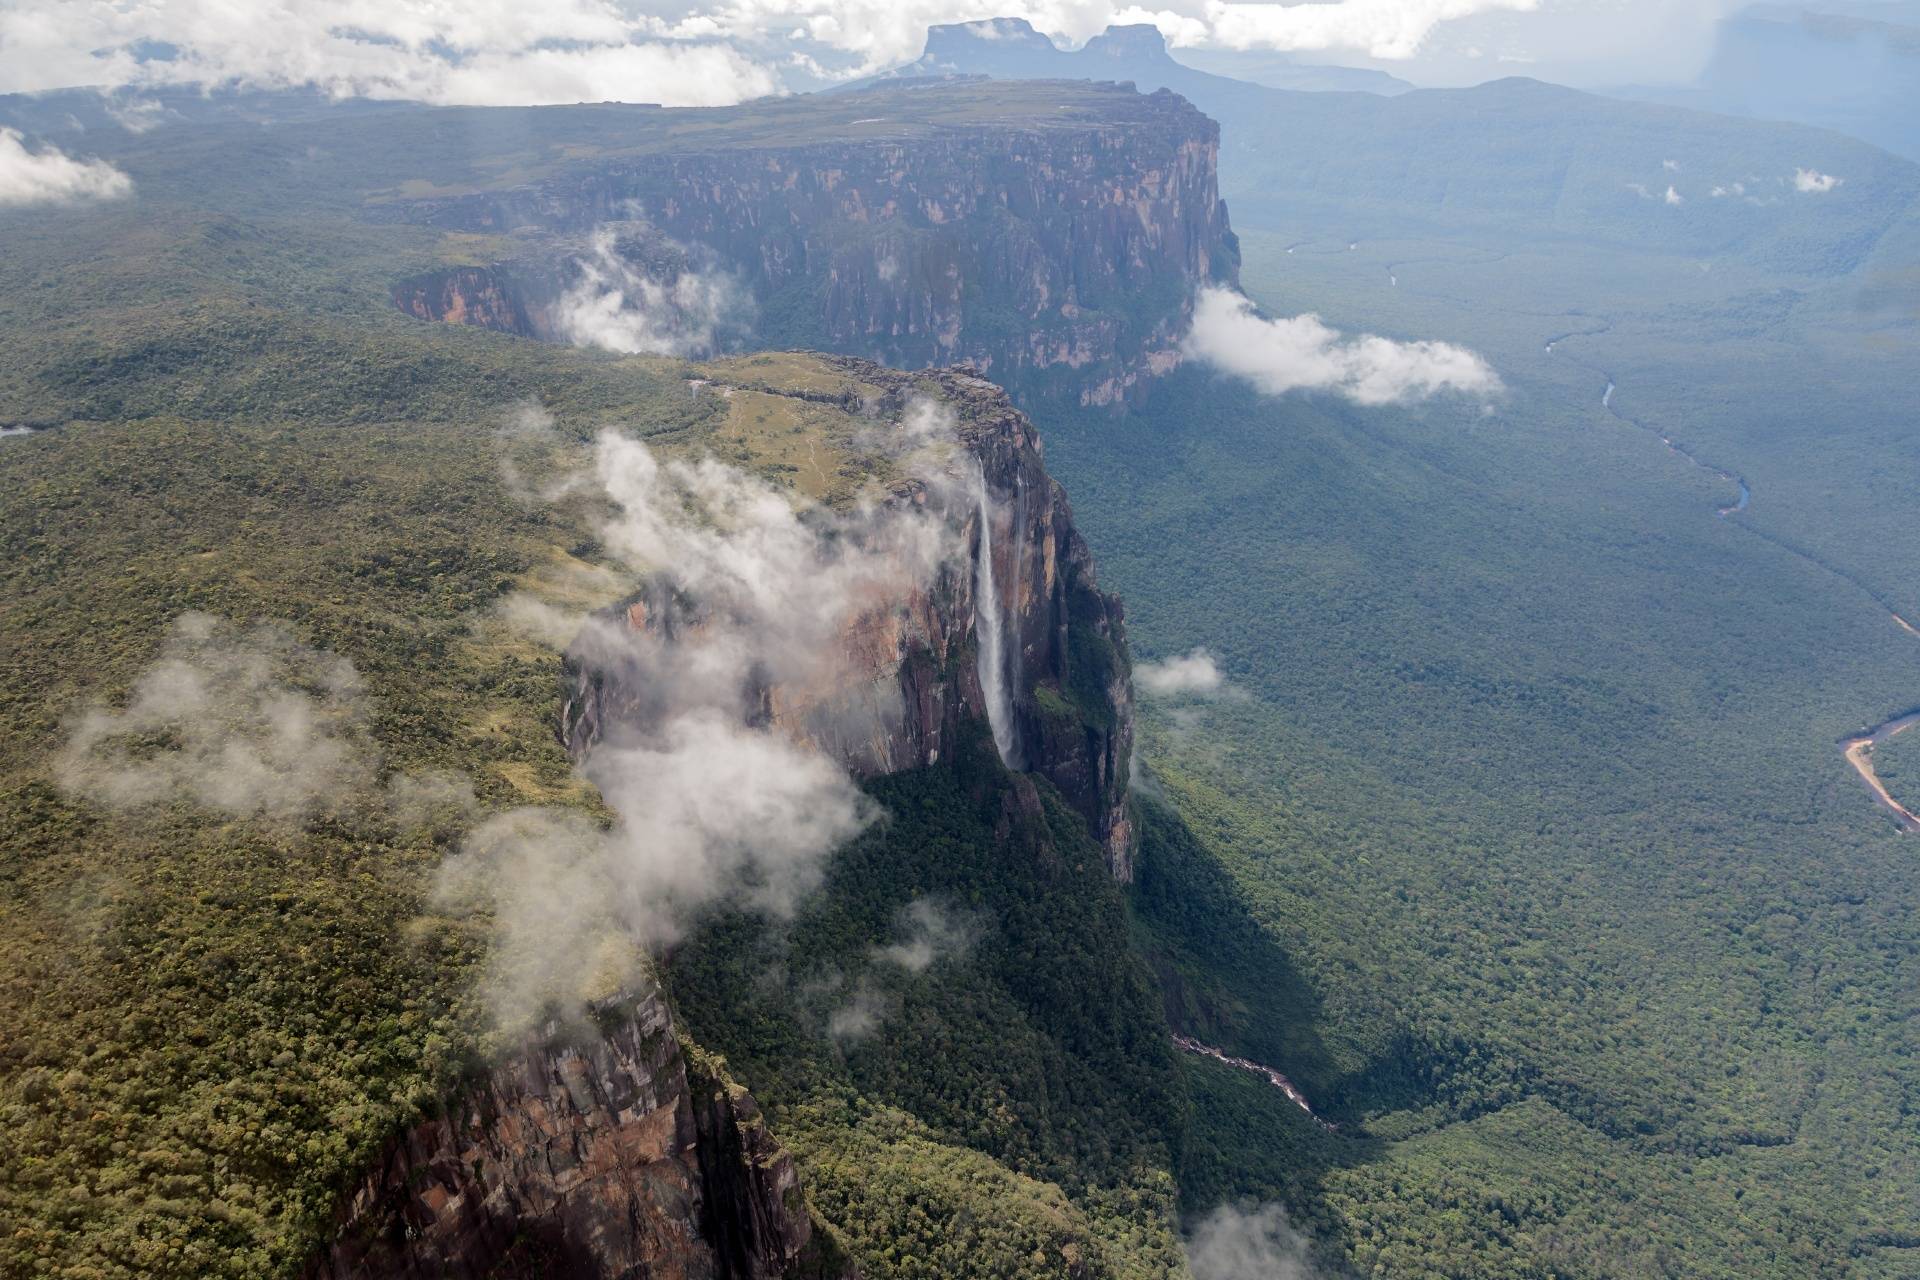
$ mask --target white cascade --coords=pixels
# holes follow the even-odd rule
[[[1005,628],[996,586],[992,546],[993,509],[983,472],[976,472],[975,480],[980,526],[974,585],[977,670],[986,699],[989,724],[1000,758],[1009,768],[1021,768],[1018,738],[1008,677]]]

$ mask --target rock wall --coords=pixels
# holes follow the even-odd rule
[[[1135,835],[1129,809],[1128,772],[1135,728],[1122,604],[1099,589],[1090,552],[1075,527],[1066,494],[1046,471],[1039,435],[1001,388],[960,370],[908,375],[844,358],[838,362],[862,383],[885,391],[881,402],[857,407],[897,426],[909,400],[932,389],[957,415],[957,432],[969,463],[978,465],[988,496],[994,583],[1009,672],[1016,752],[1009,765],[1049,778],[1085,817],[1117,879],[1131,881]],[[907,598],[887,601],[856,619],[843,638],[846,677],[839,687],[824,689],[763,688],[752,692],[763,721],[810,741],[864,776],[935,764],[964,721],[989,717],[978,666],[980,611],[975,593],[983,514],[977,507],[963,521],[968,557]],[[645,725],[656,701],[623,650],[591,631],[568,653],[572,682],[561,732],[577,759],[621,724]],[[622,628],[684,631],[701,626],[700,605],[679,595],[670,582],[659,580],[643,585],[611,615]],[[918,502],[923,491],[909,483],[891,501]]]
[[[1111,85],[1085,87],[1111,117],[1072,122],[987,120],[908,140],[881,135],[782,147],[750,146],[650,155],[578,166],[533,186],[383,205],[377,214],[462,231],[516,234],[533,244],[579,238],[606,223],[642,218],[664,238],[706,251],[745,283],[759,305],[748,346],[837,350],[904,368],[966,365],[1025,397],[1116,405],[1175,364],[1197,286],[1237,280],[1239,253],[1217,186],[1218,127],[1180,97]],[[524,322],[539,312],[520,291],[540,292],[545,246],[524,261],[440,271],[397,284],[393,301],[415,316],[544,336]],[[858,95],[876,117],[888,111],[894,89]],[[916,109],[947,89],[914,90]]]
[[[550,1032],[448,1099],[445,1112],[395,1139],[343,1205],[334,1242],[308,1269],[309,1280],[519,1280],[532,1277],[757,1280],[833,1269],[810,1265],[810,1222],[791,1159],[769,1135],[750,1096],[712,1072],[689,1066],[658,993],[623,997],[598,1007],[601,1034]]]
[[[847,1275],[848,1267],[815,1240],[792,1162],[766,1129],[750,1096],[675,1036],[666,1002],[655,993],[621,997],[596,1009],[597,1031],[567,1034],[553,1027],[447,1099],[442,1114],[395,1138],[343,1203],[332,1243],[308,1270],[309,1280],[689,1277],[698,1280]],[[831,359],[868,398],[847,404],[880,426],[900,425],[914,399],[931,393],[954,411],[963,469],[977,468],[989,500],[958,517],[966,553],[905,599],[881,601],[844,632],[846,679],[836,688],[759,687],[749,694],[762,722],[813,742],[863,776],[935,764],[968,722],[987,719],[987,696],[979,673],[981,553],[991,520],[992,579],[1010,683],[1017,770],[1048,778],[1084,816],[1116,879],[1131,880],[1135,839],[1127,794],[1134,712],[1121,606],[1101,591],[1063,489],[1047,474],[1038,434],[1000,388],[962,370],[910,375],[845,358]],[[598,628],[572,650],[561,734],[578,757],[611,732],[646,721],[657,698]],[[619,629],[658,631],[696,642],[704,605],[656,578],[609,614]],[[925,481],[900,481],[889,502],[925,501]],[[1013,791],[1037,815],[1040,801],[1024,776]]]

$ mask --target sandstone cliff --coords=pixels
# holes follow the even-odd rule
[[[1089,549],[1075,527],[1066,494],[1046,471],[1039,435],[999,387],[957,369],[911,375],[844,358],[823,358],[855,376],[866,395],[846,408],[895,431],[911,399],[933,393],[954,412],[963,457],[952,465],[962,474],[977,466],[987,500],[966,512],[961,529],[968,553],[928,587],[880,603],[857,618],[842,636],[841,680],[832,687],[764,686],[750,692],[762,720],[811,741],[863,777],[937,763],[963,720],[991,718],[979,660],[986,620],[998,620],[1012,720],[1006,754],[1009,767],[1047,777],[1085,817],[1117,880],[1130,881],[1135,840],[1127,788],[1135,719],[1121,603],[1099,590]],[[574,682],[563,713],[562,732],[576,758],[618,725],[644,724],[658,700],[619,644],[607,645],[588,634],[568,652]],[[688,599],[665,577],[645,584],[611,614],[624,629],[693,632],[703,625],[703,602]],[[908,504],[924,501],[924,483],[907,481],[888,500]],[[983,583],[992,583],[992,608],[976,595]]]
[[[750,1097],[706,1064],[687,1061],[660,995],[623,996],[598,1007],[599,1031],[569,1036],[555,1028],[448,1099],[444,1113],[397,1138],[347,1198],[333,1245],[308,1269],[309,1280],[518,1280],[523,1277],[670,1277],[759,1280],[786,1275],[837,1273],[810,1251],[810,1223],[791,1160],[767,1132]]]
[[[969,85],[891,87],[837,96],[808,110],[846,116],[831,140],[699,142],[669,143],[641,155],[577,163],[536,185],[382,204],[372,214],[460,231],[515,234],[529,245],[526,256],[494,265],[447,269],[399,282],[393,301],[414,316],[554,337],[550,308],[583,238],[606,223],[644,221],[658,249],[691,248],[743,283],[755,303],[745,346],[814,348],[855,354],[905,368],[964,364],[1021,396],[1117,404],[1141,383],[1174,367],[1196,287],[1237,278],[1239,250],[1217,190],[1218,127],[1180,97],[1117,85],[1075,85],[1061,103],[1026,101],[1033,87]],[[937,127],[909,123],[944,113],[955,119]],[[670,279],[681,267],[655,260]]]

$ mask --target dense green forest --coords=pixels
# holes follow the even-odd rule
[[[429,416],[396,425],[321,421],[77,423],[6,445],[0,465],[13,505],[0,553],[7,604],[0,921],[7,1155],[0,1162],[0,1274],[254,1276],[297,1270],[330,1221],[338,1193],[384,1143],[484,1060],[483,935],[429,900],[434,869],[475,818],[458,799],[408,815],[383,799],[411,779],[464,776],[481,812],[529,802],[596,807],[557,739],[560,657],[501,625],[491,606],[510,589],[553,589],[553,571],[587,548],[580,525],[510,494],[499,470],[501,409],[473,423]],[[991,746],[976,744],[951,766],[874,784],[888,821],[846,852],[791,932],[731,919],[687,947],[666,973],[691,1035],[732,1055],[736,1072],[763,1093],[828,1230],[874,1275],[952,1275],[957,1257],[984,1274],[1160,1275],[1180,1266],[1172,1166],[1188,1124],[1187,1087],[1130,935],[1125,901],[1079,818],[1047,791],[1040,821],[1022,816]],[[80,709],[121,702],[186,612],[279,623],[313,652],[348,659],[364,683],[366,788],[299,822],[221,814],[186,799],[118,814],[56,785],[57,762]],[[661,361],[597,361],[606,384],[637,405],[630,426],[665,445],[712,432]],[[458,407],[473,376],[528,376],[563,353],[496,336],[424,331],[428,342],[473,340],[466,375],[438,389]],[[911,938],[917,902],[944,921],[928,974],[873,958],[888,940]]]
[[[1359,242],[1296,209],[1289,224],[1242,230],[1249,290],[1282,315],[1313,309],[1337,326],[1463,342],[1487,355],[1507,384],[1496,401],[1359,409],[1329,396],[1276,399],[1190,368],[1122,423],[1061,415],[1043,425],[1110,586],[1126,594],[1137,658],[1210,650],[1228,680],[1222,692],[1150,703],[1143,756],[1178,821],[1150,822],[1136,906],[1176,990],[1176,1022],[1288,1073],[1343,1132],[1320,1138],[1252,1082],[1196,1073],[1196,1134],[1217,1154],[1183,1169],[1188,1195],[1278,1195],[1364,1269],[1396,1275],[1907,1275],[1920,1231],[1912,1190],[1920,1176],[1915,848],[1842,763],[1834,742],[1920,697],[1920,645],[1889,613],[1911,608],[1917,533],[1892,495],[1915,487],[1911,328],[1860,303],[1885,276],[1873,254],[1858,271],[1787,278],[1745,262],[1470,235]],[[1752,506],[1725,518],[1735,487],[1711,467],[1746,478]],[[1880,755],[1897,780],[1908,744],[1896,738]],[[1209,1133],[1210,1097],[1242,1108]],[[1705,462],[1695,467],[1659,441],[1664,433]]]
[[[580,509],[527,504],[502,465],[518,413],[540,404],[567,445],[611,426],[671,451],[707,452],[806,487],[790,460],[839,391],[808,362],[751,359],[741,413],[686,392],[691,367],[416,322],[393,311],[385,289],[396,274],[493,252],[483,239],[367,224],[338,188],[395,171],[460,174],[474,153],[456,147],[437,171],[420,137],[357,156],[246,125],[164,134],[136,150],[142,201],[49,220],[0,214],[0,323],[11,357],[0,374],[8,421],[45,429],[0,442],[0,671],[0,1025],[0,1117],[12,1137],[0,1155],[0,1276],[255,1276],[297,1273],[328,1232],[340,1194],[384,1144],[488,1061],[482,922],[446,917],[428,896],[436,869],[480,814],[532,802],[604,814],[559,744],[560,655],[502,624],[495,606],[513,591],[602,605],[592,525]],[[1181,1270],[1174,1168],[1190,1122],[1187,1085],[1102,852],[1045,786],[1008,818],[1015,783],[979,745],[948,766],[874,785],[887,822],[850,850],[789,935],[722,922],[665,969],[693,1053],[727,1052],[796,1155],[816,1219],[870,1274],[1155,1276]],[[179,639],[183,614],[356,673],[350,785],[313,813],[229,814],[186,799],[120,812],[59,785],[65,751],[88,707],[119,706]],[[916,943],[924,916],[950,925],[926,974],[871,953]],[[620,117],[580,111],[528,122],[627,137]],[[391,803],[410,788],[439,805]]]

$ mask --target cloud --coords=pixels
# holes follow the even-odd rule
[[[894,1000],[864,978],[856,981],[847,997],[828,1014],[826,1028],[829,1037],[843,1044],[868,1038],[878,1031],[897,1006]]]
[[[1793,183],[1795,190],[1800,193],[1821,194],[1830,192],[1844,183],[1844,179],[1810,169],[1798,168],[1795,172]]]
[[[1420,400],[1446,390],[1482,396],[1500,391],[1502,383],[1489,365],[1473,351],[1441,341],[1399,342],[1369,334],[1348,337],[1324,324],[1315,314],[1269,320],[1259,315],[1249,299],[1224,288],[1207,288],[1199,295],[1192,327],[1182,347],[1187,354],[1244,379],[1266,394],[1277,395],[1296,390],[1332,392],[1362,405],[1374,406]]]
[[[75,159],[50,144],[29,151],[20,132],[0,126],[0,206],[66,205],[123,198],[132,193],[133,183],[127,175],[110,164],[96,159]]]
[[[555,304],[554,321],[558,333],[571,343],[631,354],[639,353],[681,357],[705,357],[718,350],[723,334],[743,329],[752,306],[750,297],[736,279],[718,270],[684,269],[670,279],[659,280],[638,269],[618,251],[615,231],[605,226],[594,233],[589,254],[575,262],[580,275]]]
[[[359,674],[347,659],[305,646],[284,626],[266,623],[244,629],[204,613],[185,613],[175,621],[156,660],[135,683],[124,708],[91,707],[74,722],[69,742],[54,763],[61,787],[115,808],[130,809],[186,801],[239,816],[294,820],[332,809],[371,786],[378,757],[367,728],[368,715]]]
[[[1339,3],[1292,4],[1212,2],[1204,4],[1200,17],[1205,26],[1204,41],[1192,26],[1181,25],[1178,39],[1187,43],[1204,43],[1238,49],[1265,49],[1311,51],[1339,49],[1357,50],[1377,59],[1398,60],[1413,58],[1436,27],[1446,22],[1487,12],[1528,12],[1539,8],[1538,0],[1345,0]]]
[[[1681,166],[1678,161],[1671,159],[1665,159],[1662,163],[1664,171],[1671,173],[1677,173],[1681,171]]]
[[[939,574],[963,582],[971,498],[961,478],[941,470],[955,464],[952,415],[915,403],[886,442],[904,475],[920,477],[921,502],[860,503],[845,511],[827,510],[714,459],[661,459],[641,443],[610,432],[598,437],[586,486],[606,512],[595,533],[613,572],[638,589],[624,612],[583,615],[520,596],[507,615],[567,650],[575,669],[607,691],[606,722],[579,767],[616,817],[604,826],[571,809],[525,808],[491,818],[476,829],[443,871],[438,898],[449,910],[490,913],[496,938],[486,997],[503,1028],[604,993],[631,977],[645,954],[670,944],[706,914],[726,908],[784,918],[817,885],[828,856],[878,815],[847,766],[903,714],[891,651],[877,658],[856,639],[869,619],[884,633],[901,601],[931,590]],[[903,917],[897,965],[953,947],[959,926],[932,905]],[[876,1005],[855,1001],[837,1033],[849,1037],[880,1016]],[[544,428],[538,416],[517,415],[511,439],[526,448]]]
[[[896,914],[894,941],[868,949],[869,968],[850,977],[835,968],[800,985],[796,994],[802,1007],[810,1007],[828,1037],[844,1045],[873,1036],[902,1007],[904,986],[939,963],[963,958],[979,938],[980,925],[972,915],[958,912],[930,898],[917,898]],[[818,1011],[830,1002],[823,1019]]]
[[[1664,202],[1670,206],[1677,206],[1684,203],[1684,198],[1679,194],[1674,186],[1670,184],[1667,188],[1664,197]]]
[[[532,807],[494,815],[475,829],[441,871],[436,898],[445,908],[490,911],[496,933],[485,993],[502,1027],[525,1026],[551,1008],[598,997],[632,977],[644,953],[671,944],[705,913],[724,906],[785,917],[817,883],[827,854],[868,825],[876,811],[842,767],[775,732],[747,727],[725,712],[705,710],[678,716],[644,741],[595,749],[583,768],[618,818],[605,828],[577,811]]]
[[[1194,1280],[1311,1280],[1321,1274],[1313,1262],[1307,1239],[1289,1225],[1281,1205],[1269,1204],[1257,1207],[1238,1208],[1227,1205],[1219,1206],[1195,1227],[1185,1245]]]
[[[566,0],[542,5],[476,0],[454,5],[432,0],[265,0],[242,6],[222,0],[169,0],[164,4],[121,4],[98,0],[14,0],[0,9],[0,87],[19,92],[87,84],[111,87],[235,83],[252,87],[315,85],[333,94],[485,105],[617,100],[717,106],[778,91],[777,67],[810,67],[836,78],[897,65],[921,54],[928,24],[1020,17],[1066,41],[1080,42],[1112,23],[1151,23],[1176,43],[1238,49],[1347,50],[1399,61],[1420,53],[1441,25],[1477,15],[1534,11],[1539,0],[1363,0],[1287,5],[1231,0],[1165,0],[1155,8],[1109,0]]]
[[[1135,685],[1150,695],[1162,696],[1187,694],[1205,696],[1219,692],[1224,684],[1224,679],[1210,653],[1205,648],[1197,648],[1183,656],[1177,656],[1158,663],[1151,662],[1135,664],[1133,673]]]
[[[0,85],[14,92],[93,84],[105,87],[230,84],[268,88],[314,85],[332,94],[478,105],[510,105],[614,99],[680,105],[722,105],[776,91],[774,74],[734,47],[665,38],[669,22],[610,0],[563,0],[528,6],[508,0],[469,0],[456,6],[432,0],[311,0],[269,0],[238,6],[219,0],[174,0],[154,6],[64,0],[15,0],[0,11]]]
[[[901,911],[896,923],[897,941],[874,949],[872,955],[876,961],[894,966],[912,974],[922,973],[939,961],[964,955],[971,947],[979,931],[975,922],[930,899],[922,898],[914,901]]]
[[[429,770],[418,774],[396,775],[388,784],[386,797],[389,813],[394,823],[402,830],[427,829],[442,833],[451,833],[463,829],[479,811],[480,807],[471,780],[463,774],[442,770]]]

